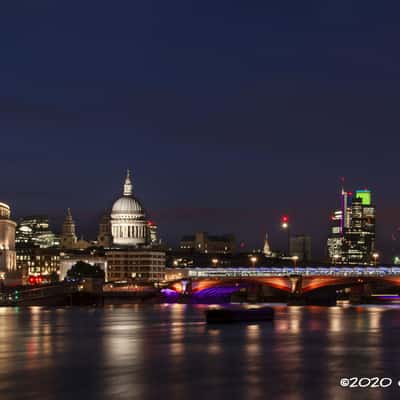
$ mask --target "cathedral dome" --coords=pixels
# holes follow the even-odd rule
[[[118,199],[113,205],[111,215],[111,232],[114,245],[133,246],[148,244],[149,236],[147,222],[144,209],[139,201],[134,197],[130,171],[128,170],[124,186],[123,196]]]
[[[144,215],[144,211],[139,201],[132,197],[127,196],[123,196],[115,202],[112,208],[112,215],[123,215],[135,217],[136,216],[140,216]]]

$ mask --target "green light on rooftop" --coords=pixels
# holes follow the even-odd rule
[[[365,189],[366,190],[357,190],[356,193],[356,198],[357,198],[361,199],[362,203],[362,205],[371,205],[371,193],[370,191]]]

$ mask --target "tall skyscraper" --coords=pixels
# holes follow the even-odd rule
[[[328,253],[329,257],[333,263],[364,264],[371,264],[373,260],[372,254],[374,253],[375,245],[375,207],[371,202],[371,193],[368,189],[362,190],[357,190],[354,195],[350,192],[345,192],[342,188],[341,197],[341,209],[335,210],[331,218],[331,232],[327,242]]]
[[[349,263],[360,263],[364,264],[373,262],[372,254],[373,254],[375,247],[375,206],[371,204],[371,193],[366,190],[361,191],[357,191],[352,201],[351,212],[351,222],[350,227],[346,230],[344,248],[344,253]]]

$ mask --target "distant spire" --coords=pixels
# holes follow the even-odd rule
[[[341,177],[340,179],[341,183],[341,194],[344,195],[345,191],[344,187],[345,181],[345,177]]]
[[[126,196],[132,196],[133,192],[133,187],[131,179],[131,173],[129,169],[128,168],[124,186],[124,190],[123,195]]]
[[[268,233],[266,233],[265,238],[263,250],[264,255],[269,256],[272,254],[269,243],[268,238]]]

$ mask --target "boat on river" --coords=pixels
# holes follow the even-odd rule
[[[246,322],[257,322],[270,321],[274,319],[274,309],[268,306],[256,307],[239,307],[225,306],[227,307],[210,308],[205,312],[206,316],[206,322],[210,324],[215,323],[223,323]]]

